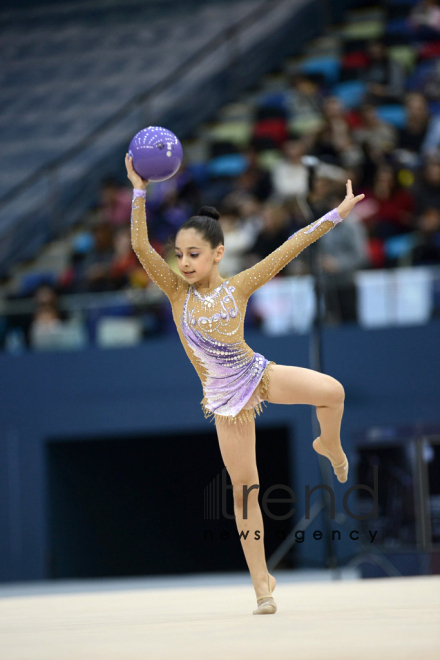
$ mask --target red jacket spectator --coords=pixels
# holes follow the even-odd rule
[[[370,236],[384,238],[413,230],[411,221],[414,213],[415,205],[413,196],[405,189],[397,185],[394,170],[387,166],[381,166],[377,172],[372,189],[365,191],[366,198],[360,203],[359,211],[369,231]]]

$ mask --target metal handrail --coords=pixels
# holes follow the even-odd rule
[[[148,305],[167,300],[166,296],[155,283],[151,281],[146,288],[127,288],[114,291],[102,292],[92,292],[61,294],[58,298],[59,308],[65,311],[76,311],[80,309],[92,308],[123,300],[125,302],[137,305]],[[10,299],[5,298],[0,295],[0,316],[28,314],[35,311],[36,303],[34,298]],[[440,283],[440,266],[434,265],[428,267],[436,281]],[[374,272],[385,272],[400,271],[399,267],[391,269],[375,269]],[[286,276],[286,279],[297,279],[299,276]],[[357,272],[365,271],[371,273],[370,269],[361,269]],[[311,277],[309,274],[300,277]]]
[[[165,299],[165,297],[161,290],[154,284],[145,288],[128,288],[114,291],[102,292],[92,292],[64,294],[58,297],[58,306],[60,310],[67,311],[74,311],[93,308],[109,304],[120,302],[131,303],[137,305],[148,304],[154,304]],[[14,315],[27,315],[35,311],[37,304],[34,298],[28,298],[13,300],[0,299],[0,316]]]

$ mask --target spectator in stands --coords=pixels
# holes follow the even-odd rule
[[[384,42],[380,40],[370,40],[367,45],[368,65],[363,76],[367,89],[366,102],[375,104],[392,103],[400,102],[403,97],[405,86],[405,71],[401,64],[388,55]]]
[[[426,27],[437,32],[440,32],[440,8],[437,0],[422,0],[415,5],[410,14],[409,23],[417,27]]]
[[[130,228],[123,228],[118,230],[114,238],[114,256],[109,269],[109,278],[112,283],[112,288],[116,290],[126,286],[130,284],[130,280],[132,273],[140,268],[139,261],[132,248]]]
[[[38,309],[51,308],[55,309],[59,312],[59,305],[58,296],[54,288],[47,284],[41,284],[36,290],[34,295],[34,299]]]
[[[242,220],[237,208],[226,209],[221,213],[220,222],[223,230],[224,236],[225,253],[221,261],[219,268],[222,277],[230,277],[245,269],[244,254],[250,247],[254,245],[258,231],[255,224],[250,220]]]
[[[113,240],[113,232],[111,226],[106,223],[98,223],[93,229],[93,244],[92,248],[83,254],[72,253],[71,264],[68,275],[64,278],[66,289],[70,292],[99,291],[104,291],[111,290],[111,282],[109,278],[109,270],[114,257]]]
[[[325,275],[322,280],[324,288],[328,320],[335,323],[357,321],[357,291],[355,279],[355,271],[369,266],[368,247],[368,236],[364,225],[354,212],[340,226],[338,231],[329,233],[323,236],[319,244],[318,261]],[[334,185],[334,195],[329,198],[330,207],[334,208],[341,193],[337,193]]]
[[[419,154],[425,138],[428,129],[430,118],[429,107],[423,95],[416,92],[412,92],[407,95],[405,100],[406,116],[405,125],[398,131],[397,148],[410,152],[414,155]]]
[[[308,187],[309,173],[307,167],[301,162],[305,152],[304,142],[299,138],[292,137],[284,143],[282,148],[284,156],[282,160],[275,165],[272,171],[272,182],[275,195],[282,200],[287,198],[296,196],[305,197],[308,191]]]
[[[162,200],[156,207],[154,213],[154,222],[150,223],[152,237],[162,244],[166,241],[169,235],[175,233],[181,225],[192,213],[192,209],[186,201],[180,199],[178,188],[170,186],[168,189],[164,189]]]
[[[312,78],[300,73],[295,73],[292,78],[292,85],[286,96],[286,104],[290,118],[299,125],[303,122],[308,124],[311,120],[318,121],[322,118],[322,92],[318,84]]]
[[[302,225],[309,202],[310,214],[307,221],[320,217],[332,208],[339,167],[366,193],[366,198],[356,206],[356,214],[362,221],[357,224],[351,219],[323,238],[321,264],[330,286],[338,291],[326,300],[333,319],[353,320],[355,304],[352,291],[353,271],[364,263],[365,243],[369,246],[371,266],[387,267],[386,238],[408,232],[408,256],[413,236],[415,244],[410,256],[413,264],[438,263],[438,216],[440,208],[440,115],[435,114],[440,98],[440,64],[434,56],[439,40],[422,41],[439,27],[439,0],[422,0],[412,12],[413,23],[422,26],[417,32],[423,39],[417,47],[422,66],[417,67],[409,82],[413,91],[404,96],[404,72],[402,66],[389,56],[382,40],[369,41],[367,49],[368,65],[355,69],[368,86],[364,105],[346,111],[338,98],[324,95],[325,88],[314,75],[294,74],[290,88],[270,105],[259,109],[261,122],[260,147],[281,147],[283,158],[269,173],[259,165],[259,151],[251,144],[243,151],[249,162],[243,175],[211,177],[204,185],[197,183],[184,162],[175,177],[147,189],[147,215],[151,244],[165,258],[163,244],[169,234],[175,232],[183,221],[204,203],[221,205],[229,210],[221,216],[229,258],[221,264],[228,276],[262,259]],[[132,251],[128,231],[131,209],[131,191],[113,178],[103,180],[99,191],[98,226],[75,237],[70,267],[60,278],[57,290],[65,292],[104,291],[127,286],[147,287],[149,279]],[[50,287],[41,287],[37,293],[36,326],[47,328],[66,318],[59,310],[55,291]],[[405,124],[400,130],[381,120],[376,107],[388,103],[402,103],[404,97],[406,110]],[[399,185],[389,162],[403,164],[413,170],[416,179],[411,191]],[[337,169],[316,166],[309,191],[310,175],[301,158],[306,154],[315,156]],[[299,255],[282,274],[295,271],[308,272],[308,255]],[[235,143],[218,142],[216,149],[230,147],[223,153],[238,153]],[[365,65],[365,52],[359,61]]]
[[[338,163],[343,153],[345,158],[350,158],[349,152],[353,150],[357,153],[358,160],[362,158],[361,150],[353,141],[351,133],[351,128],[344,108],[341,102],[337,97],[330,96],[325,99],[323,107],[324,121],[323,125],[315,134],[313,140],[313,146],[310,152],[318,157],[322,156],[331,157],[333,162]]]
[[[259,165],[258,158],[258,152],[254,147],[250,146],[245,153],[248,162],[248,166],[246,170],[237,180],[235,186],[236,190],[252,196],[262,202],[267,200],[272,193],[272,184],[271,177],[268,171],[264,169]]]
[[[185,205],[191,209],[191,213],[195,212],[200,207],[201,201],[201,194],[200,189],[191,172],[188,168],[188,164],[184,155],[181,166],[177,174],[171,179],[175,180],[177,191],[177,196],[180,203]]]
[[[359,166],[353,168],[356,173],[356,175],[353,180],[352,176],[349,177],[356,186],[363,189],[372,187],[378,166],[384,163],[384,155],[381,151],[377,151],[370,147],[369,143],[361,143],[360,147],[362,151],[362,161]]]
[[[370,236],[384,239],[399,234],[408,232],[413,229],[412,220],[415,207],[414,199],[408,190],[398,185],[393,168],[387,165],[382,165],[377,171],[372,189],[366,191],[365,198],[360,204],[359,211],[362,215]],[[364,212],[366,207],[369,212]]]
[[[240,218],[240,223],[249,226],[249,231],[253,232],[255,238],[263,228],[264,224],[262,215],[263,213],[263,205],[254,197],[250,195],[238,194],[235,192],[225,198],[224,203],[225,208],[236,208]],[[246,252],[243,256],[243,268],[245,268],[249,265],[252,265],[249,256]]]
[[[37,348],[44,344],[49,344],[52,338],[57,338],[60,330],[63,326],[63,322],[55,306],[48,304],[43,304],[36,309],[30,328],[29,335],[30,344],[32,348]]]
[[[234,191],[236,185],[234,176],[211,176],[209,180],[204,187],[201,193],[201,203],[208,205],[213,204],[218,206],[222,205],[224,198]]]
[[[311,217],[305,219],[305,225],[326,214],[331,209],[330,204],[334,194],[335,181],[321,168],[321,173],[317,170],[312,182],[312,187],[307,199],[308,205],[310,207]]]
[[[440,208],[426,208],[418,219],[417,224],[418,229],[414,234],[414,246],[411,252],[411,261],[413,266],[424,265],[440,265]]]
[[[428,68],[425,62],[423,68],[418,70],[419,78],[414,86],[415,89],[419,92],[429,101],[440,102],[440,59],[437,57],[432,57],[429,62]],[[434,44],[437,48],[440,46],[438,42]]]
[[[109,177],[102,182],[100,192],[100,204],[98,211],[100,221],[105,222],[111,225],[120,225],[129,224],[131,212],[131,192],[128,188],[121,185],[116,179]]]
[[[419,213],[428,208],[435,208],[440,209],[440,162],[435,159],[429,159],[415,183],[413,189],[413,193],[415,198],[417,209]]]
[[[366,144],[371,151],[375,153],[390,153],[395,146],[397,141],[397,133],[395,128],[381,119],[376,111],[376,107],[372,104],[364,104],[361,110],[362,125],[353,131],[354,138],[360,144]]]
[[[430,122],[421,148],[422,156],[427,157],[440,157],[440,115],[438,114],[433,116]]]
[[[263,225],[253,244],[248,251],[247,266],[251,266],[267,256],[284,242],[293,233],[292,229],[291,220],[288,213],[283,204],[271,201],[264,204],[262,213]],[[286,274],[282,271],[282,275]]]

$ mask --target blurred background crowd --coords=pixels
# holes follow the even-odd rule
[[[317,54],[291,58],[269,76],[271,83],[248,91],[235,101],[220,109],[217,117],[184,142],[185,161],[179,173],[170,180],[148,186],[146,206],[150,243],[178,273],[171,242],[180,225],[203,204],[216,205],[220,211],[226,250],[219,269],[223,277],[231,276],[266,257],[295,231],[337,206],[344,199],[346,179],[351,179],[355,194],[364,193],[365,198],[345,221],[319,241],[319,249],[305,251],[278,274],[277,278],[314,274],[318,268],[323,276],[327,321],[336,324],[357,321],[358,305],[355,275],[358,271],[440,265],[440,7],[435,0],[426,0],[412,4],[389,4],[385,20],[365,22],[360,34],[345,39],[337,54],[332,53],[332,31]],[[39,337],[50,334],[73,317],[58,305],[59,296],[124,291],[151,291],[155,289],[132,250],[130,236],[131,189],[124,177],[104,177],[90,210],[62,239],[64,257],[55,273],[28,272],[19,290],[10,288],[5,297],[10,301],[33,298],[36,304],[33,314],[16,317],[11,313],[4,325],[3,342],[14,345],[18,337],[8,335],[9,328],[20,326],[22,343],[38,345]],[[172,331],[173,325],[164,298],[154,294],[147,311],[131,310],[143,318],[141,335]],[[251,306],[247,324],[259,325],[259,313]],[[94,322],[89,313],[89,333]]]

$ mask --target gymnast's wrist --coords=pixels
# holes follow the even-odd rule
[[[342,215],[341,214],[339,210],[339,206],[330,211],[332,221],[335,225],[342,221],[348,214]]]
[[[139,197],[142,197],[144,200],[146,197],[146,189],[144,188],[133,188],[133,199],[135,199]]]

